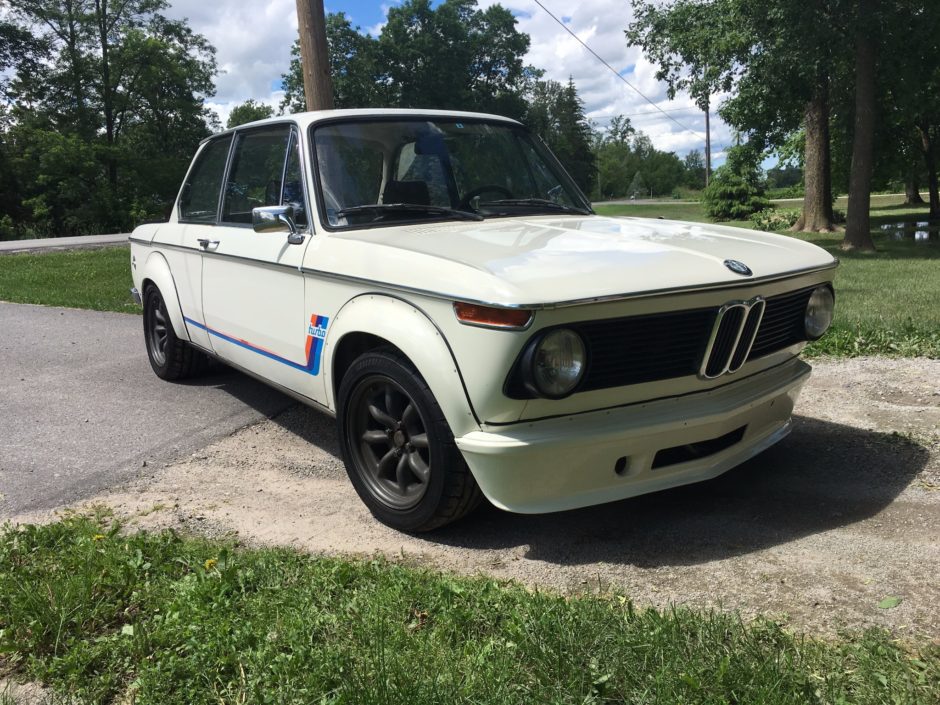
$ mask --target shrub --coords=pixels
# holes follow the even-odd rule
[[[709,185],[703,192],[703,203],[707,215],[715,220],[741,220],[749,218],[752,214],[770,207],[770,202],[764,195],[763,190],[751,181],[735,173],[726,164],[716,171]]]
[[[800,210],[796,209],[783,209],[769,208],[750,215],[750,219],[754,224],[755,229],[766,231],[779,231],[787,229],[793,226],[797,221],[800,215]]]

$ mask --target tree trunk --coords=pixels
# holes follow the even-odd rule
[[[828,79],[823,79],[820,83],[813,100],[806,105],[804,122],[805,132],[804,173],[804,199],[802,213],[792,230],[810,232],[829,232],[834,230],[832,205],[828,91]]]
[[[923,153],[928,174],[928,183],[930,210],[929,217],[931,220],[940,219],[940,189],[938,189],[938,179],[935,148],[935,141],[928,125],[917,126],[921,134]]]
[[[925,203],[919,192],[919,180],[918,167],[915,165],[911,165],[905,184],[905,205],[921,205]]]
[[[846,227],[842,248],[849,250],[875,251],[870,229],[870,197],[873,163],[876,100],[875,91],[875,59],[876,47],[873,32],[873,16],[877,0],[861,0],[858,11],[859,25],[856,41],[856,93],[852,159]]]
[[[105,119],[105,134],[108,150],[105,157],[108,173],[108,181],[112,189],[112,196],[117,185],[117,166],[113,151],[115,139],[115,115],[113,95],[113,89],[110,69],[109,20],[107,0],[96,0],[95,4],[96,18],[99,37],[101,56],[102,96],[102,107]]]
[[[306,106],[309,111],[334,109],[333,89],[330,70],[323,0],[296,0],[299,25],[301,64],[304,82]]]

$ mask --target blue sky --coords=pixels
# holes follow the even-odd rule
[[[532,43],[526,61],[546,71],[546,77],[561,81],[573,77],[589,117],[604,126],[617,114],[629,115],[635,127],[647,133],[657,148],[674,151],[682,156],[692,149],[704,149],[704,116],[685,95],[668,101],[665,86],[655,79],[655,69],[638,50],[627,46],[623,32],[633,17],[628,0],[543,0],[544,4],[586,43],[676,122],[668,119],[593,57],[549,17],[533,0],[502,0],[501,4],[511,10],[518,19],[518,29],[529,34]],[[205,35],[218,50],[217,58],[222,72],[217,81],[217,94],[210,103],[224,121],[232,107],[250,98],[277,106],[280,100],[280,76],[287,70],[291,44],[297,35],[296,0],[267,0],[264,4],[230,0],[171,0],[170,15],[189,18],[192,28]],[[343,11],[365,32],[378,33],[394,0],[326,0],[326,11]],[[712,136],[714,162],[723,162],[723,148],[732,142],[731,131],[713,113]],[[482,8],[494,4],[494,0],[477,0]]]

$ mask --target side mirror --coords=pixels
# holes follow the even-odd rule
[[[254,231],[259,233],[282,232],[288,232],[288,244],[302,244],[305,236],[299,232],[294,221],[294,208],[290,205],[257,207],[252,210],[252,223]]]

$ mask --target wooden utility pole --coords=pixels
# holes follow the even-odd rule
[[[306,106],[308,111],[327,110],[334,108],[332,85],[330,72],[323,0],[296,0],[299,26],[301,61],[304,83]]]

